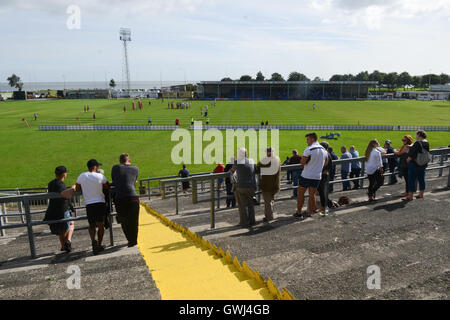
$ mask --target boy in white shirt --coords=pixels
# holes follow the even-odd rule
[[[105,176],[97,172],[101,163],[94,159],[88,161],[87,166],[89,171],[83,173],[78,177],[76,185],[77,191],[81,191],[84,198],[89,225],[89,233],[91,238],[93,253],[95,255],[104,250],[104,246],[102,246],[102,242],[104,233],[104,223],[106,215],[106,208],[105,197],[102,189],[108,189],[109,185]],[[97,235],[97,240],[95,240],[96,232],[97,227],[98,228]]]
[[[293,215],[296,217],[305,217],[301,215],[304,199],[304,194],[308,188],[309,198],[308,209],[309,213],[308,216],[311,217],[315,206],[316,200],[315,196],[321,180],[323,168],[328,164],[328,156],[327,152],[317,141],[318,138],[316,133],[310,133],[306,135],[308,147],[305,150],[300,162],[304,167],[299,180],[297,207],[297,212]]]

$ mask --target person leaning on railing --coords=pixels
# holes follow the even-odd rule
[[[58,166],[55,170],[55,179],[49,182],[48,187],[48,192],[60,193],[65,198],[50,199],[43,221],[66,219],[71,217],[71,211],[74,211],[69,199],[75,194],[75,185],[68,189],[64,183],[65,178],[66,179],[68,170],[63,166]],[[58,235],[61,246],[61,251],[72,252],[72,244],[71,242],[74,229],[74,221],[65,222],[49,224],[50,229],[52,234]]]

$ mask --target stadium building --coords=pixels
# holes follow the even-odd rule
[[[366,81],[282,81],[281,82],[275,81],[218,81],[214,82],[208,81],[197,83],[197,93],[199,99],[220,99],[243,100],[306,100],[310,99],[319,100],[332,100],[367,99],[370,87],[376,86],[378,82]]]

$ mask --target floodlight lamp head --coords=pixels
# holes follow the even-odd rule
[[[121,28],[119,33],[120,35],[120,40],[123,41],[131,41],[131,29],[127,28]]]

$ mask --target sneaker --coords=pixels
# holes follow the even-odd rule
[[[272,219],[270,220],[264,217],[262,221],[264,222],[262,223],[268,223],[272,220],[274,219]]]
[[[103,245],[97,246],[97,250],[96,248],[97,253],[99,253],[105,250],[105,246]]]
[[[66,241],[64,245],[64,251],[68,252],[68,253],[72,251],[71,241],[70,243],[70,241]]]
[[[295,213],[294,213],[293,217],[297,218],[301,218],[303,215],[298,212],[297,212]]]
[[[137,243],[128,242],[128,246],[127,244],[128,247],[133,247],[137,245]]]

